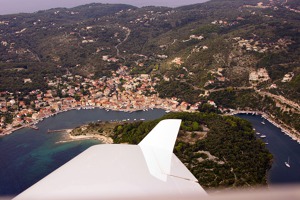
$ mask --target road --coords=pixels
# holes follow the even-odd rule
[[[115,47],[117,51],[117,56],[121,55],[120,54],[120,49],[119,51],[118,47],[128,40],[129,37],[131,33],[131,30],[127,27],[123,27],[123,29],[127,31],[125,39],[115,46]]]

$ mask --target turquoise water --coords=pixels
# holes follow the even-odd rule
[[[18,194],[26,189],[88,148],[101,142],[97,140],[85,140],[62,143],[58,143],[59,141],[64,140],[65,134],[61,133],[55,133],[47,134],[48,129],[52,130],[72,128],[94,121],[100,120],[104,121],[130,119],[139,119],[143,118],[149,120],[159,118],[166,113],[162,110],[158,109],[145,112],[140,111],[132,113],[118,112],[112,111],[108,112],[100,109],[95,109],[93,110],[72,110],[46,119],[38,124],[39,130],[34,130],[27,128],[22,129],[13,133],[13,134],[0,138],[0,196],[7,195],[13,196]]]
[[[0,196],[7,195],[14,196],[20,193],[47,175],[91,146],[101,143],[97,140],[90,140],[76,141],[64,143],[58,143],[59,141],[64,140],[65,134],[59,133],[48,134],[47,130],[63,129],[72,128],[94,121],[100,120],[104,121],[130,119],[143,119],[150,120],[158,118],[166,113],[162,110],[150,110],[147,112],[136,112],[132,113],[118,112],[113,111],[107,112],[104,110],[96,109],[94,110],[72,110],[47,119],[38,124],[39,130],[34,130],[26,128],[15,132],[13,134],[0,138]],[[262,119],[260,116],[244,115],[237,115],[248,120],[253,124],[257,131],[268,136],[264,140],[270,143],[266,146],[274,156],[274,161],[268,176],[269,184],[272,185],[287,183],[300,183],[300,145],[282,133],[279,129],[268,122],[264,125],[261,124]],[[288,157],[290,157],[291,168],[287,168],[284,164]]]

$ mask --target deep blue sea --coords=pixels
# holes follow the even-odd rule
[[[93,110],[74,110],[62,113],[46,119],[38,124],[39,130],[35,130],[27,128],[22,129],[4,137],[0,137],[0,196],[14,196],[20,193],[77,155],[93,145],[100,144],[99,140],[86,140],[58,143],[66,137],[66,133],[56,133],[48,134],[47,130],[65,129],[72,128],[91,122],[99,120],[105,121],[131,119],[143,119],[150,120],[158,118],[165,114],[164,110],[157,109],[146,111],[140,111],[131,113],[112,111],[107,112],[98,108]],[[258,132],[267,136],[264,140],[269,143],[267,147],[274,156],[273,164],[269,174],[268,180],[270,185],[289,183],[300,183],[300,145],[289,137],[283,134],[280,129],[265,121],[265,125],[261,124],[262,118],[259,116],[246,115],[242,114],[236,116],[249,120]],[[284,163],[290,157],[290,162],[291,168],[287,168]]]
[[[274,185],[283,184],[300,184],[300,144],[292,139],[288,136],[284,134],[281,130],[266,120],[265,120],[260,116],[241,114],[235,116],[237,116],[246,119],[251,122],[256,131],[261,134],[256,136],[269,144],[265,145],[273,155],[274,159],[273,162],[272,167],[269,172],[268,181],[270,186]],[[287,162],[289,157],[289,163],[291,167],[290,168],[286,167],[285,162]],[[266,135],[266,138],[259,137],[263,134]],[[262,124],[263,120],[265,123],[265,125]]]

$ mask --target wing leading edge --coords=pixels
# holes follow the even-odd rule
[[[164,199],[166,198],[183,199],[206,196],[206,193],[201,186],[197,183],[197,179],[193,176],[181,161],[172,153],[176,139],[180,126],[181,120],[170,119],[161,121],[145,138],[139,145],[129,145],[119,144],[107,145],[103,144],[94,146],[88,149],[19,195],[14,199],[21,200],[28,199],[32,200],[37,199],[135,199],[150,199],[155,198]]]

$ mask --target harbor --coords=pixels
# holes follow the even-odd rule
[[[108,113],[105,109],[87,109],[73,110],[50,117],[36,124],[37,130],[28,127],[17,130],[13,133],[4,137],[0,138],[0,159],[6,162],[0,162],[0,195],[8,195],[13,196],[21,192],[88,148],[94,145],[101,144],[100,139],[88,138],[83,138],[79,140],[70,141],[68,133],[61,131],[74,128],[92,122],[99,121],[121,121],[125,119],[132,121],[141,119],[150,120],[156,119],[166,114],[165,110],[156,109],[147,111],[127,112],[109,111]],[[238,114],[237,116],[249,120],[255,128],[256,136],[266,144],[266,146],[274,156],[273,164],[268,176],[268,183],[270,187],[277,184],[294,183],[300,183],[300,146],[297,142],[286,135],[278,128],[265,119],[265,126],[261,123],[263,118],[259,115],[245,114]],[[286,161],[291,167],[286,167]],[[260,135],[265,135],[265,138],[261,138]],[[54,131],[50,134],[47,130]]]
[[[75,109],[48,117],[35,124],[24,127],[19,127],[12,133],[0,138],[0,196],[15,196],[73,158],[88,148],[94,145],[101,144],[104,139],[102,138],[89,137],[75,138],[70,140],[70,136],[66,131],[90,122],[103,121],[121,121],[125,119],[133,121],[142,119],[147,120],[151,120],[156,119],[164,115],[165,111],[161,109],[150,109],[147,111],[128,112],[110,111],[108,112],[104,109],[94,108],[96,109]]]
[[[265,123],[266,120],[273,125],[281,130],[281,132],[288,136],[293,140],[297,141],[300,145],[300,133],[296,130],[286,125],[278,119],[276,119],[272,116],[270,116],[263,112],[257,111],[251,111],[237,110],[233,110],[229,113],[224,114],[227,115],[237,115],[242,114],[256,116],[260,116],[262,119],[260,123],[263,125],[267,124]]]
[[[272,123],[266,119],[264,124],[261,123],[264,118],[259,115],[252,115],[252,113],[244,113],[242,114],[240,113],[235,115],[236,116],[247,120],[251,122],[254,128],[256,133],[256,137],[262,141],[273,155],[273,160],[272,167],[269,171],[268,176],[268,183],[269,187],[275,186],[279,184],[300,184],[300,146],[298,142],[283,132],[281,128],[276,126]],[[289,167],[285,164],[288,163]],[[266,137],[261,137],[263,135]]]

